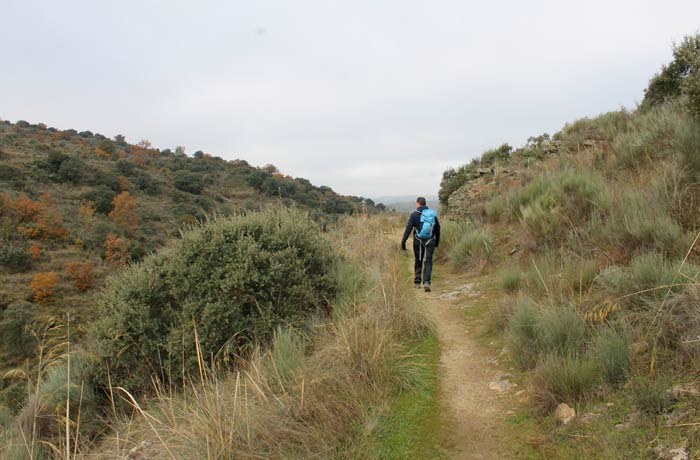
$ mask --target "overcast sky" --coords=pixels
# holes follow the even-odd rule
[[[641,99],[649,78],[671,57],[671,43],[700,28],[700,0],[589,0],[585,2],[561,0],[441,1],[385,0],[139,1],[1,0],[0,15],[0,118],[43,123],[63,129],[89,130],[111,136],[122,133],[132,142],[147,138],[160,148],[184,145],[189,153],[200,150],[229,159],[242,158],[256,165],[275,164],[285,173],[330,186],[341,193],[367,196],[435,194],[444,168],[465,163],[489,148],[505,142],[521,146],[530,135],[557,131],[565,122],[634,104]]]

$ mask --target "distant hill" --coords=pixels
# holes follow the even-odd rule
[[[296,206],[310,211],[314,217],[313,225],[334,220],[340,215],[359,211],[373,213],[380,209],[369,199],[338,195],[330,187],[314,185],[304,178],[294,178],[280,172],[273,166],[256,167],[242,160],[230,161],[199,151],[190,157],[181,149],[156,149],[146,140],[132,145],[119,135],[112,139],[89,131],[59,130],[40,124],[0,122],[0,314],[0,323],[15,321],[7,327],[24,327],[70,309],[77,324],[85,324],[94,317],[95,294],[106,276],[122,266],[139,260],[180,234],[180,230],[214,215],[228,215],[269,205]],[[0,346],[0,371],[21,361],[23,354]]]
[[[403,195],[401,196],[382,196],[373,198],[375,202],[384,204],[388,210],[403,211],[409,211],[415,209],[416,199],[419,195]],[[430,207],[437,208],[439,203],[437,195],[427,195],[425,197]]]

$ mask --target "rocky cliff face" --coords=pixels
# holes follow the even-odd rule
[[[472,218],[484,211],[483,204],[484,198],[490,195],[494,189],[512,181],[516,181],[519,174],[530,164],[535,161],[542,161],[547,158],[558,155],[562,150],[562,141],[553,140],[544,143],[539,147],[537,156],[527,156],[524,148],[514,152],[511,160],[506,167],[479,168],[472,174],[465,184],[450,195],[448,208],[442,212],[448,217],[457,220],[464,220]],[[594,146],[594,141],[586,141],[579,147],[586,148]]]

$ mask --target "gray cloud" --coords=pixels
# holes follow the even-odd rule
[[[451,1],[243,1],[226,2],[132,1],[114,2],[5,0],[0,35],[5,46],[0,72],[0,117],[44,122],[62,128],[90,129],[107,135],[124,134],[133,141],[146,137],[159,147],[186,146],[190,152],[199,149],[230,159],[243,158],[254,164],[275,163],[286,173],[329,185],[341,192],[362,195],[434,194],[444,168],[464,163],[486,149],[503,143],[522,144],[528,136],[558,130],[564,122],[628,105],[640,100],[648,79],[670,56],[670,42],[696,30],[700,3],[688,0],[670,0],[660,7],[657,1],[633,0],[575,2],[550,0],[477,2]]]

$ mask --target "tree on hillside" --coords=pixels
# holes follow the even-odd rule
[[[695,117],[700,117],[700,33],[690,36],[686,36],[680,44],[673,44],[673,60],[667,65],[663,66],[661,72],[655,75],[650,81],[642,103],[642,108],[648,108],[652,106],[661,104],[667,100],[684,96],[688,97],[686,103],[689,110]]]
[[[129,232],[135,232],[138,222],[137,212],[136,214],[137,201],[136,197],[131,196],[128,191],[124,191],[115,197],[112,203],[112,209],[108,215],[110,220],[119,227]]]

